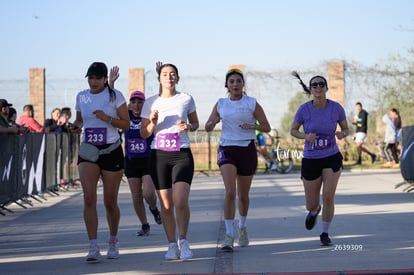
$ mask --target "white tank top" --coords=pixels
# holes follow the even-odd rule
[[[217,106],[217,110],[220,115],[222,123],[222,130],[219,142],[220,145],[225,146],[247,146],[251,141],[255,139],[255,129],[243,129],[239,126],[245,123],[251,124],[255,124],[256,120],[253,114],[256,106],[256,100],[255,98],[244,95],[240,100],[232,101],[230,97],[219,99]]]

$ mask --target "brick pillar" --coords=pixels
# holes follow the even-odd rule
[[[344,67],[345,67],[344,63],[329,63],[328,66],[328,76],[329,94],[329,98],[339,103],[343,106],[344,106],[345,100],[345,84]]]
[[[34,117],[39,123],[43,125],[45,120],[45,68],[29,68],[29,103],[33,105],[35,112]]]
[[[339,103],[344,107],[345,99],[345,84],[344,67],[344,63],[328,63],[328,76],[329,94],[329,98]],[[345,144],[345,140],[337,140],[338,146],[346,162],[349,158],[346,153]],[[336,129],[340,130],[339,124]],[[349,129],[352,125],[348,125]]]
[[[144,70],[143,68],[130,68],[129,71],[129,93],[131,93],[138,90],[144,93],[145,93],[144,89],[145,85]]]

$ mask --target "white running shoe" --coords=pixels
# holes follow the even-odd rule
[[[183,239],[179,241],[180,251],[180,259],[184,260],[189,259],[191,259],[193,257],[193,253],[190,248],[189,245],[188,241],[185,239]]]
[[[175,243],[170,243],[168,247],[168,250],[166,254],[165,255],[165,259],[168,260],[175,260],[179,258],[179,252],[178,245]]]
[[[227,234],[225,234],[223,242],[221,248],[222,250],[231,252],[233,251],[234,239],[233,237]]]
[[[117,240],[113,242],[109,242],[109,247],[107,253],[107,258],[110,259],[115,259],[119,258],[119,253],[118,242]]]
[[[240,247],[248,246],[249,242],[248,236],[247,233],[247,228],[245,227],[241,227],[243,228],[239,228],[238,231],[239,240],[238,242]]]
[[[86,257],[86,262],[89,263],[95,263],[99,262],[101,254],[100,255],[99,246],[97,245],[90,245],[89,247],[89,251]]]

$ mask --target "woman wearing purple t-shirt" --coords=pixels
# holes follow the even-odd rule
[[[331,241],[328,234],[329,227],[334,215],[334,197],[337,185],[343,166],[342,162],[343,158],[336,143],[336,138],[340,140],[347,136],[349,131],[344,109],[339,103],[326,98],[326,93],[328,89],[326,78],[318,75],[311,78],[309,83],[310,89],[305,85],[298,74],[294,71],[293,75],[298,78],[300,83],[304,90],[305,94],[312,95],[313,99],[301,105],[296,112],[290,131],[291,135],[300,139],[305,139],[304,151],[301,170],[301,176],[304,186],[306,202],[306,207],[309,212],[306,218],[305,226],[309,231],[314,227],[318,215],[322,208],[322,233],[320,236],[320,240],[323,245],[330,245]],[[320,197],[322,187],[322,193],[323,209],[320,204]],[[298,130],[303,126],[303,132]],[[338,123],[341,130],[337,130]]]

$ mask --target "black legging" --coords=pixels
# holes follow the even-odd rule
[[[397,147],[395,143],[388,143],[386,147],[384,149],[384,153],[386,157],[386,158],[390,163],[393,159],[395,163],[399,163],[399,161],[397,151]],[[392,160],[390,155],[390,153],[389,155],[389,150],[391,151],[392,155]]]

